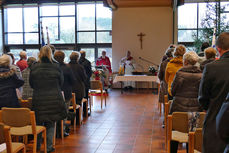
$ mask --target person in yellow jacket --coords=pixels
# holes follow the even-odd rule
[[[170,59],[170,61],[167,65],[165,73],[165,80],[168,85],[168,88],[169,100],[172,100],[171,87],[171,85],[175,76],[177,71],[181,68],[183,67],[183,55],[185,54],[186,50],[185,46],[183,45],[179,45],[175,48],[174,57],[171,61]]]

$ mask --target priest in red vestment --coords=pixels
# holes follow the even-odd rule
[[[96,62],[96,66],[105,66],[109,71],[109,73],[112,73],[110,60],[109,57],[106,56],[106,51],[102,51],[102,56],[98,58]]]

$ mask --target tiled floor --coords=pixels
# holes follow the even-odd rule
[[[161,127],[162,123],[162,119],[159,114],[157,107],[157,95],[152,93],[140,91],[141,92],[128,92],[121,95],[119,91],[111,91],[108,99],[107,100],[107,107],[101,110],[100,105],[100,100],[95,98],[92,115],[86,120],[82,126],[78,127],[75,131],[71,130],[71,135],[67,137],[63,140],[57,139],[56,146],[56,153],[165,153],[164,144],[164,129]],[[178,153],[184,153],[184,150]]]

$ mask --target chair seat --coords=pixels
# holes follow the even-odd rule
[[[172,131],[172,140],[173,140],[177,141],[181,143],[185,143],[188,142],[188,133],[184,133],[177,131]]]
[[[202,153],[196,150],[194,150],[194,153]]]
[[[24,148],[25,145],[22,143],[13,142],[12,145],[12,152],[17,152],[21,150],[23,148]],[[0,152],[3,153],[7,153],[7,150],[2,151],[4,152]]]
[[[12,127],[11,130],[10,129],[12,135],[21,136],[22,135],[26,135],[33,134],[32,131],[32,126],[28,125],[30,126],[20,127]],[[43,126],[36,126],[36,130],[37,134],[40,133],[45,130],[45,127]]]
[[[69,106],[69,110],[73,110],[73,106]],[[76,109],[79,109],[80,107],[80,105],[76,105]]]
[[[89,95],[92,96],[101,96],[101,90],[89,90]],[[108,96],[108,93],[104,90],[103,89],[103,94],[104,96]]]

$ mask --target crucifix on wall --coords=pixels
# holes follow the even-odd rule
[[[146,35],[141,32],[141,33],[136,36],[138,36],[140,41],[140,46],[142,50],[143,48],[143,37],[146,36]]]

